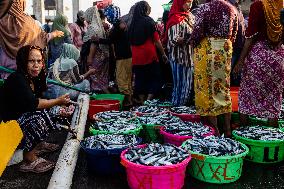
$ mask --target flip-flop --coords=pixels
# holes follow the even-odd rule
[[[44,141],[41,145],[43,146],[38,147],[38,150],[37,148],[35,154],[37,155],[41,155],[45,153],[49,153],[54,152],[60,149],[60,146],[59,145],[45,142]]]
[[[42,158],[39,158],[34,161],[30,163],[23,163],[20,167],[20,171],[23,172],[28,172],[39,173],[43,173],[48,171],[54,168],[55,167],[55,163],[50,161],[48,161]]]

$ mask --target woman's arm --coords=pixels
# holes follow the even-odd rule
[[[168,62],[168,59],[166,55],[163,47],[161,42],[159,38],[158,32],[155,32],[153,37],[154,43],[154,44],[158,50],[161,55],[162,55],[162,58],[165,63]]]
[[[51,108],[58,105],[66,105],[70,103],[70,99],[69,94],[64,94],[66,95],[63,95],[55,99],[49,99],[51,100],[43,99],[39,99],[39,101],[37,109],[46,109]]]
[[[87,64],[88,66],[92,65],[93,61],[95,56],[96,48],[95,44],[92,43],[90,47],[90,51],[88,56],[87,59]]]

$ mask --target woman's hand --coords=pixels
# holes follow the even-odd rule
[[[183,39],[185,38],[179,37],[177,40],[177,44],[179,45],[183,45],[185,40]]]
[[[233,74],[234,78],[237,78],[239,74],[240,73],[241,73],[243,65],[243,62],[245,61],[241,61],[239,60],[235,66],[233,70]]]
[[[64,94],[66,95],[63,95],[57,98],[58,102],[58,105],[66,105],[70,103],[70,98],[69,94]]]
[[[92,75],[96,73],[96,69],[92,68],[90,68],[88,72],[89,75]]]
[[[169,61],[167,56],[164,54],[162,57],[162,59],[164,63],[168,63],[168,61]]]
[[[54,30],[56,31],[51,32],[53,38],[59,37],[63,37],[64,36],[64,32],[58,30]]]

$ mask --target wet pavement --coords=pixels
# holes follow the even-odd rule
[[[280,166],[284,166],[284,162],[282,163],[265,165],[252,163],[245,161],[244,163],[242,176],[239,180],[233,183],[220,185],[218,184],[210,184],[199,181],[189,176],[185,180],[185,184],[184,189],[279,189],[284,188],[284,174],[280,174],[278,170]],[[126,175],[124,174],[109,176],[99,176],[88,173],[87,164],[85,158],[85,154],[81,149],[73,179],[72,189],[127,189],[128,187]],[[43,174],[23,173],[19,172],[18,169],[19,165],[15,165],[7,168],[0,179],[0,189],[43,189],[47,188],[52,172]],[[66,136],[66,131],[62,131],[55,133],[49,141],[51,142],[55,142],[63,146]],[[58,152],[44,156],[44,158],[55,161],[58,157],[60,152]],[[86,129],[86,135],[88,130]]]

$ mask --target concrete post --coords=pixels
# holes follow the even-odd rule
[[[45,13],[44,0],[33,0],[33,13],[36,17],[38,21],[40,21],[43,25],[45,22]]]
[[[79,0],[72,0],[73,5],[72,3],[73,7],[73,21],[74,23],[77,19],[77,14],[80,9],[80,7]]]

